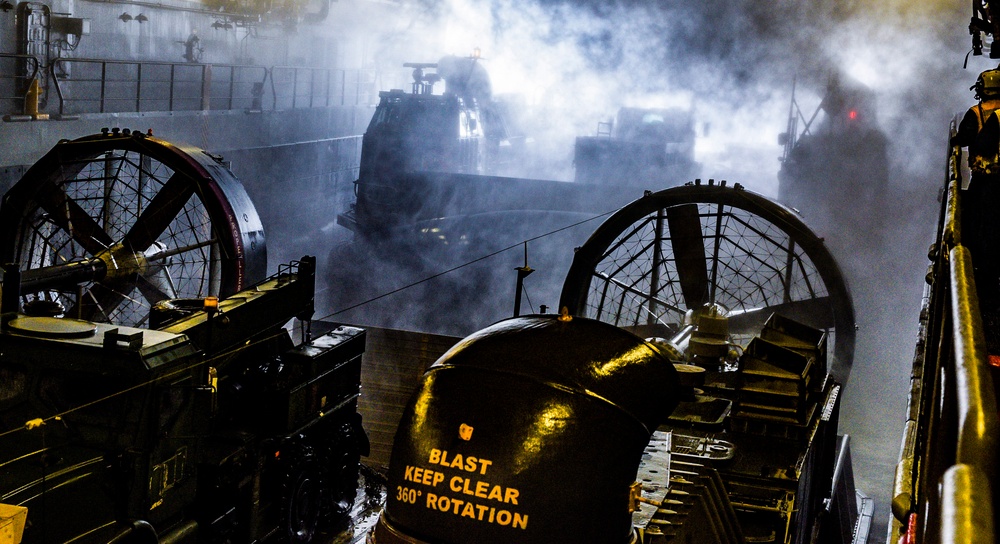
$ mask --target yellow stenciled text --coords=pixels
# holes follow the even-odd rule
[[[445,475],[441,472],[414,466],[407,465],[404,470],[404,480],[434,487],[444,480]]]
[[[402,503],[424,506],[428,509],[476,521],[525,530],[528,525],[528,515],[515,511],[519,505],[520,493],[518,489],[489,482],[492,478],[478,479],[486,474],[493,464],[492,460],[432,448],[427,456],[428,467],[405,465],[403,479],[413,487],[397,486],[396,500]]]
[[[474,473],[477,472],[481,475],[485,475],[488,467],[492,465],[492,461],[471,456],[464,456],[461,454],[454,454],[450,456],[447,450],[431,449],[428,461],[429,463],[461,470]]]
[[[492,485],[487,482],[481,481],[476,481],[459,476],[455,476],[450,479],[449,486],[452,491],[479,498],[517,505],[517,499],[519,495],[519,490],[512,488],[508,488],[498,485]]]
[[[439,496],[433,493],[426,493],[426,508],[436,510],[476,520],[521,529],[527,529],[528,521],[528,515],[483,505],[447,496]]]

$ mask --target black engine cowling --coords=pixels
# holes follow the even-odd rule
[[[651,433],[677,405],[677,375],[671,362],[660,348],[614,326],[580,317],[564,321],[552,315],[508,319],[470,336],[451,349],[425,373],[399,424],[390,463],[387,507],[375,535],[377,543],[425,542],[446,543],[627,542],[632,532],[628,493]]]

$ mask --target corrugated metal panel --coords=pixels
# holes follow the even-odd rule
[[[359,403],[359,411],[363,417],[363,424],[371,443],[371,455],[363,461],[371,467],[382,470],[388,467],[395,431],[404,408],[424,371],[446,351],[460,340],[461,338],[400,330],[367,327],[367,343],[362,366],[362,391]]]

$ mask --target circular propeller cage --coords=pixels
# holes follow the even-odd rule
[[[60,142],[34,165],[4,197],[0,213],[0,264],[16,263],[22,274],[21,302],[26,305],[38,300],[63,310],[66,316],[130,326],[144,325],[152,305],[165,299],[228,296],[266,277],[266,250],[260,218],[242,185],[220,159],[194,147],[180,147],[137,132],[117,131]]]
[[[563,287],[560,305],[574,315],[589,317],[631,330],[642,336],[668,336],[683,326],[687,312],[712,304],[722,308],[728,316],[729,330],[738,343],[745,343],[760,330],[773,312],[827,332],[833,350],[827,368],[841,384],[847,380],[853,357],[855,337],[854,311],[849,290],[840,269],[823,243],[789,208],[737,186],[689,184],[646,195],[618,211],[603,223],[576,253]]]

